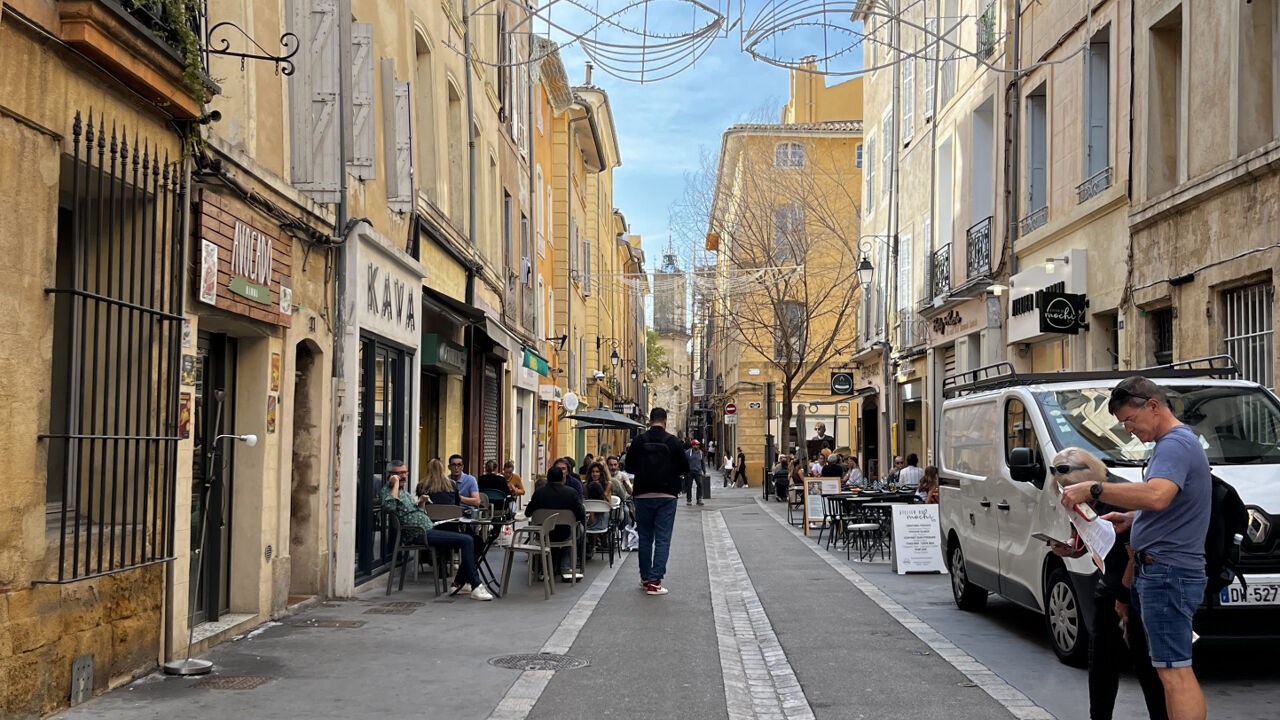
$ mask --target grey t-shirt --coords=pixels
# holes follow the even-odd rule
[[[1176,484],[1179,490],[1164,511],[1138,511],[1132,527],[1131,544],[1137,550],[1144,551],[1160,562],[1182,568],[1203,570],[1205,566],[1204,545],[1211,513],[1211,479],[1208,459],[1195,433],[1185,425],[1178,425],[1156,441],[1144,479],[1163,478]]]

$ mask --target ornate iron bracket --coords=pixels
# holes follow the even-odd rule
[[[205,38],[205,52],[209,55],[236,57],[241,58],[241,66],[243,70],[246,60],[270,60],[276,65],[276,72],[290,77],[296,69],[291,59],[300,50],[300,42],[298,36],[291,32],[284,33],[280,38],[280,44],[288,53],[281,55],[272,55],[236,24],[231,22],[221,22],[209,28]],[[234,52],[230,50],[230,40],[223,36],[216,44],[213,38],[216,32],[226,27],[240,34],[250,44],[260,50],[261,54]]]

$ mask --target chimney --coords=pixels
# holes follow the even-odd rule
[[[589,62],[585,62],[585,78],[584,85],[591,85],[592,79],[593,63]]]

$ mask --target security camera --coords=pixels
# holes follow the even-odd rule
[[[602,379],[606,377],[605,373],[599,370],[593,370],[591,374],[592,379],[598,380]]]

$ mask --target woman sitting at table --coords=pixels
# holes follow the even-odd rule
[[[915,494],[918,500],[927,504],[938,504],[939,500],[939,482],[938,467],[931,465],[925,468]]]
[[[389,482],[383,486],[381,493],[383,507],[395,513],[401,522],[402,543],[418,543],[424,540],[430,546],[440,549],[457,550],[461,558],[453,584],[460,591],[469,592],[472,599],[484,601],[492,600],[493,596],[481,581],[477,570],[474,540],[470,535],[435,528],[432,520],[415,502],[407,488],[408,471],[403,461],[389,462]],[[427,504],[431,502],[427,496],[423,495],[418,498],[418,504]],[[430,462],[440,465],[440,461],[436,459]]]
[[[460,505],[456,487],[445,471],[443,462],[438,458],[433,458],[427,464],[425,476],[417,485],[416,493],[419,498],[427,497],[427,502],[440,505]]]
[[[865,479],[858,465],[858,460],[856,456],[851,455],[848,459],[848,472],[843,479],[843,484],[844,489],[849,489],[855,487],[861,487],[865,484]]]
[[[612,493],[611,481],[607,469],[600,461],[594,461],[587,467],[585,479],[585,499],[609,501]],[[607,529],[610,517],[608,513],[587,513],[587,531],[598,531]],[[591,553],[592,547],[588,546],[587,550]]]

